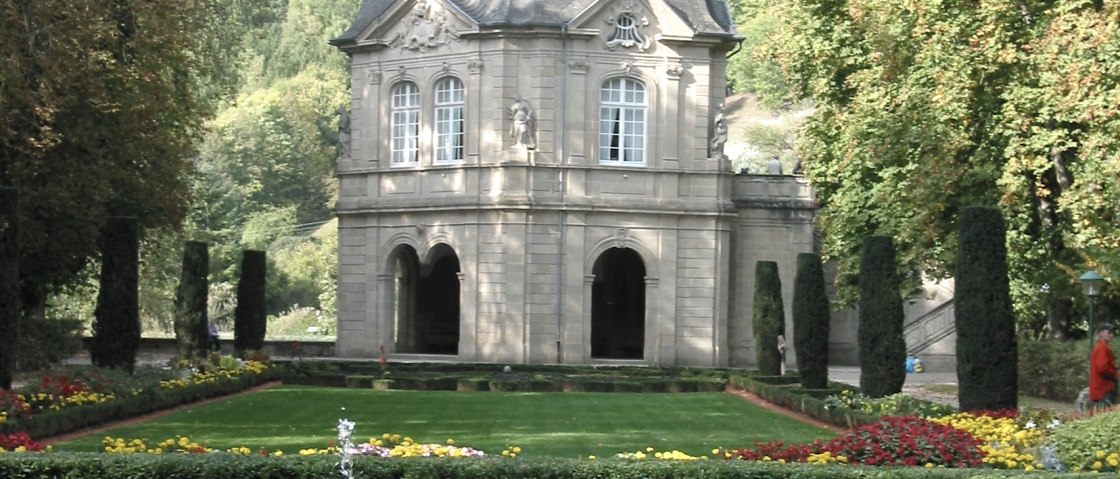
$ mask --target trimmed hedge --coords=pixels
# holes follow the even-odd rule
[[[816,389],[807,390],[791,386],[799,382],[798,376],[765,376],[731,375],[730,386],[753,393],[768,401],[785,408],[800,411],[816,419],[842,427],[850,428],[876,422],[881,418],[863,412],[836,408],[830,409],[825,407],[824,398],[832,394],[836,394],[845,389],[856,389],[843,383],[830,382],[830,388],[826,390]]]
[[[104,368],[121,368],[131,373],[135,370],[136,356],[140,345],[141,331],[139,312],[139,236],[137,219],[133,217],[109,217],[102,236],[102,250],[100,280],[92,335],[89,345],[90,359],[94,365]]]
[[[752,333],[758,369],[765,374],[780,374],[783,365],[784,355],[779,350],[779,336],[784,337],[784,309],[778,265],[775,261],[757,261],[755,273],[755,288],[753,298]]]
[[[1023,477],[1022,472],[991,469],[935,469],[895,467],[881,468],[846,466],[828,466],[731,460],[686,461],[553,459],[521,458],[513,460],[496,457],[477,459],[442,459],[424,458],[390,459],[359,457],[354,460],[353,476],[366,479],[427,478],[471,478],[480,479],[520,477],[545,477],[557,479],[624,478],[682,478],[730,479],[735,478],[865,479],[910,478]],[[81,477],[85,479],[114,479],[122,477],[142,477],[150,479],[218,479],[339,478],[338,456],[294,457],[239,456],[226,454],[187,455],[126,455],[83,453],[50,453],[46,454],[0,454],[0,476],[9,479],[38,479],[52,477]],[[1070,474],[1043,474],[1052,478],[1083,477]]]
[[[883,236],[867,236],[864,241],[859,269],[858,344],[861,370],[860,389],[869,397],[878,398],[901,392],[905,379],[905,360],[907,355],[903,326],[905,317],[895,256],[895,250],[891,238]]]
[[[18,200],[18,189],[11,187],[0,187],[0,339],[0,367],[0,388],[10,390],[16,365],[19,346],[20,295],[19,290]]]
[[[572,366],[519,365],[515,373],[503,373],[493,364],[435,364],[413,363],[392,364],[384,371],[379,363],[336,363],[325,361],[291,362],[284,378],[284,383],[332,387],[369,388],[380,390],[514,391],[533,392],[635,392],[658,393],[685,392],[722,392],[727,384],[727,371],[720,369],[657,368]]]
[[[820,256],[812,253],[802,253],[797,256],[797,268],[794,285],[792,312],[794,343],[796,354],[797,367],[803,388],[825,388],[828,381],[828,362],[831,310],[825,286],[824,274]]]

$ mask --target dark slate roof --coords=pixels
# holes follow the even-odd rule
[[[482,27],[513,26],[548,26],[561,27],[599,0],[447,0]],[[738,35],[724,0],[663,0],[685,22],[700,34]],[[394,0],[363,0],[355,19],[350,28],[330,43],[338,45],[355,41],[358,34],[366,27],[388,11]]]

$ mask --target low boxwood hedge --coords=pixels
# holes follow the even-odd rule
[[[360,457],[354,460],[353,477],[367,479],[424,478],[472,478],[477,479],[534,478],[573,479],[609,478],[700,478],[711,479],[754,478],[844,479],[975,478],[1023,477],[1022,471],[961,469],[883,468],[712,460],[700,461],[645,461],[566,459],[439,459],[425,458],[391,459]],[[315,479],[341,478],[337,456],[286,457],[239,456],[221,453],[198,455],[121,455],[82,453],[0,453],[0,476],[9,479],[38,479],[64,477],[91,479],[115,479],[125,477],[156,479]],[[1031,473],[1031,477],[1063,478],[1085,476],[1051,473]]]
[[[844,408],[827,408],[823,399],[829,395],[821,390],[804,390],[797,386],[797,376],[752,376],[744,374],[735,374],[730,377],[729,384],[733,387],[753,393],[777,405],[790,409],[800,411],[819,420],[839,426],[849,428],[878,421],[880,417],[859,411],[854,411]],[[830,387],[834,389],[833,394],[845,390],[853,387],[842,383],[830,382]],[[787,378],[793,378],[791,383]]]

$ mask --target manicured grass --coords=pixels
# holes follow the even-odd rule
[[[184,436],[211,448],[223,450],[234,446],[283,451],[289,455],[303,448],[324,448],[335,436],[340,416],[356,422],[355,443],[388,432],[410,437],[417,441],[442,443],[453,437],[457,445],[474,447],[492,454],[512,445],[523,447],[523,455],[579,458],[591,455],[605,457],[652,447],[659,451],[676,449],[694,455],[708,455],[715,447],[751,447],[755,441],[766,442],[775,440],[796,443],[831,437],[832,433],[765,410],[732,395],[723,393],[643,394],[610,393],[531,393],[396,391],[284,386],[178,412],[137,425],[125,426],[85,438],[55,445],[57,451],[100,451],[104,436],[146,440],[150,447],[164,439]]]

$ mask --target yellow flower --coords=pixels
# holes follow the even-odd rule
[[[594,455],[589,455],[588,458],[590,460],[596,460],[596,456]]]

